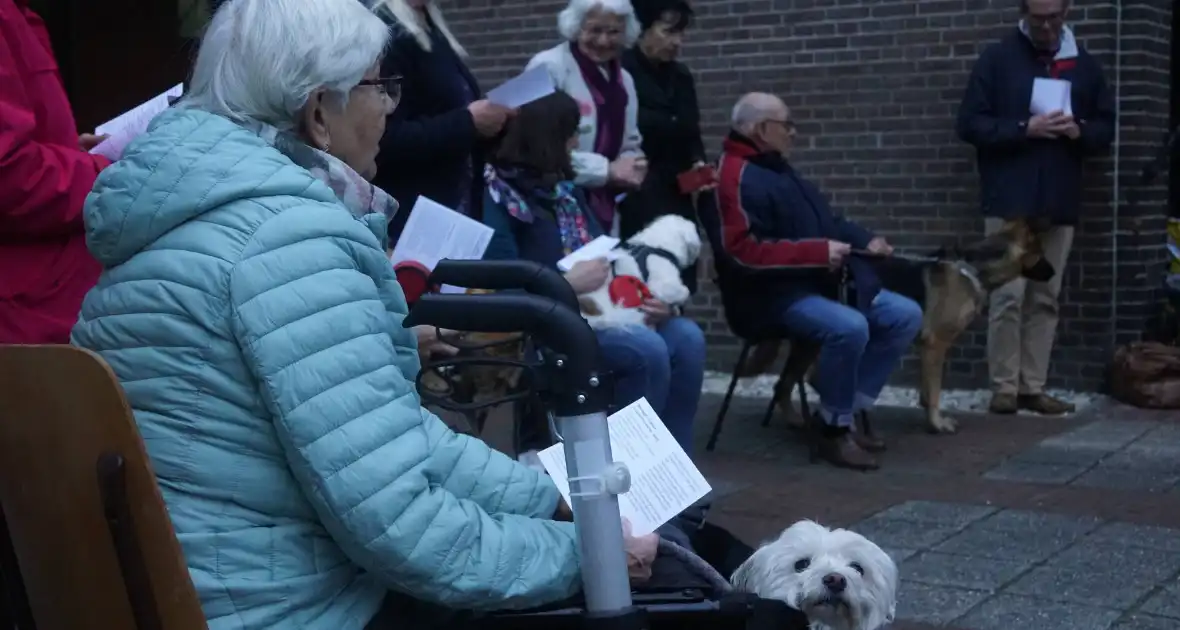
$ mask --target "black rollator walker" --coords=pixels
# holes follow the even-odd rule
[[[519,395],[532,396],[549,410],[551,428],[564,445],[581,560],[582,594],[576,598],[539,609],[486,615],[474,625],[482,630],[510,630],[580,628],[587,630],[643,630],[669,628],[802,630],[808,627],[807,617],[784,603],[731,592],[721,575],[729,576],[753,551],[721,528],[703,522],[689,534],[695,553],[686,553],[710,579],[632,592],[628,575],[617,495],[628,491],[631,479],[625,466],[612,460],[607,421],[612,389],[608,375],[599,372],[599,350],[596,335],[580,314],[572,287],[554,270],[526,261],[442,261],[434,268],[431,283],[499,292],[475,295],[433,294],[422,296],[404,322],[404,326],[428,325],[447,329],[487,333],[526,333],[537,347],[518,362],[464,355],[424,367],[423,371],[443,363],[460,370],[466,365],[518,365],[529,390]],[[663,541],[660,552],[679,546]]]

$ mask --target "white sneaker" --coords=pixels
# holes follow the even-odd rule
[[[528,467],[543,473],[547,472],[546,471],[538,456],[538,451],[534,450],[530,450],[519,454],[517,458],[520,463]]]

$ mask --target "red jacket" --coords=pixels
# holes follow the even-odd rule
[[[87,252],[82,215],[83,204],[100,170],[110,163],[104,158],[80,150],[77,131],[43,21],[27,7],[26,0],[0,0],[0,343],[67,343],[84,295],[95,284],[101,267]]]

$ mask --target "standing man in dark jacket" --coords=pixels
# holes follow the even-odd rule
[[[976,148],[986,231],[998,231],[1005,219],[1026,218],[1042,221],[1050,225],[1041,236],[1045,257],[1059,272],[1050,282],[1041,283],[1018,279],[993,292],[990,296],[988,358],[993,395],[990,406],[991,413],[1012,414],[1022,408],[1055,416],[1073,411],[1073,405],[1047,395],[1044,390],[1058,319],[1058,299],[1080,209],[1084,158],[1108,148],[1114,137],[1114,100],[1098,63],[1081,46],[1066,23],[1069,0],[1021,0],[1022,20],[1011,32],[982,52],[971,74],[957,119],[958,136]],[[1036,79],[1058,79],[1070,82],[1070,108],[1030,116],[1033,87]]]
[[[640,190],[628,194],[620,208],[620,236],[627,239],[658,217],[667,214],[676,214],[696,221],[694,195],[680,192],[677,176],[706,161],[701,134],[699,106],[693,76],[686,66],[678,61],[684,34],[691,24],[694,12],[686,0],[633,0],[634,10],[643,30],[637,44],[622,55],[622,66],[633,76],[638,102],[638,127],[643,139],[642,146],[650,169]],[[695,293],[697,274],[695,264],[682,272],[684,283]]]

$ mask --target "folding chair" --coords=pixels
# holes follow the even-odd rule
[[[714,192],[706,191],[698,196],[697,209],[700,222],[705,231],[712,251],[715,273],[714,281],[721,295],[724,315],[731,332],[742,341],[742,347],[723,401],[706,446],[707,451],[712,452],[715,448],[739,378],[739,369],[746,362],[753,347],[763,342],[785,340],[793,345],[806,342],[786,330],[782,326],[756,314],[748,313],[732,303],[734,289],[727,287],[730,280],[740,277],[743,272],[739,265],[729,257],[723,245],[721,233],[721,220]],[[802,378],[798,383],[801,412],[805,418],[811,417]],[[768,427],[774,412],[776,398],[772,397],[767,406],[761,422],[762,427]]]
[[[105,630],[131,628],[142,630],[196,630],[208,628],[136,426],[115,376],[97,355],[69,346],[0,346],[0,499],[7,528],[0,543],[0,567],[17,627],[21,630]]]

